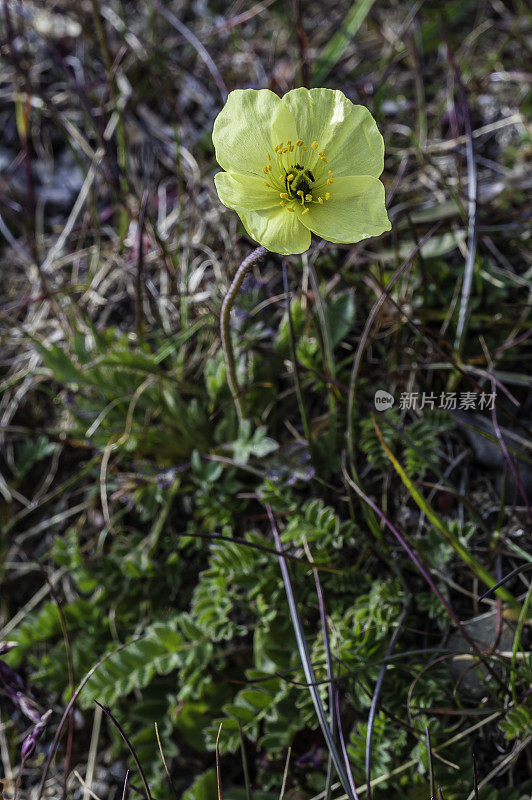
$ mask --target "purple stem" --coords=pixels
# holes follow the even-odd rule
[[[328,683],[329,703],[329,713],[330,715],[329,726],[331,734],[334,740],[335,734],[336,723],[335,706],[335,699],[338,695],[338,691],[334,681],[334,677],[332,661],[325,606],[322,588],[320,583],[318,570],[313,565],[313,573],[316,587],[322,631],[326,661]],[[328,757],[326,780],[324,791],[326,799],[329,795],[330,784],[332,772],[332,758],[329,752]],[[346,761],[346,767],[349,778],[351,773],[350,766]]]
[[[64,725],[83,688],[90,678],[99,667],[113,655],[137,641],[143,637],[138,638],[125,643],[119,646],[114,650],[103,657],[87,672],[79,684],[64,711],[50,747],[47,760],[42,771],[41,778],[35,800],[41,800],[44,787],[50,766],[55,754]]]
[[[339,704],[339,692],[335,690],[335,708],[338,730],[340,745],[349,781],[350,787],[356,799],[359,800],[353,780],[352,773],[350,767],[349,760],[342,729]]]
[[[108,709],[96,700],[93,700],[96,704],[110,719],[116,728],[131,754],[133,758],[138,771],[144,786],[148,800],[153,800],[146,778],[139,760],[134,749],[122,728],[118,722]]]
[[[369,712],[366,740],[366,746],[365,765],[367,794],[368,800],[372,799],[371,788],[371,766],[372,744],[375,716],[382,686],[388,664],[388,659],[392,654],[400,634],[407,611],[409,602],[405,600],[400,618],[396,629],[389,644],[384,657],[384,662],[381,667],[376,684]]]

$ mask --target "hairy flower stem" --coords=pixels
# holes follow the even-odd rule
[[[234,354],[231,338],[230,323],[230,316],[233,303],[246,275],[254,264],[255,264],[264,256],[267,251],[265,247],[259,246],[248,256],[240,264],[222,304],[220,322],[222,346],[226,363],[227,379],[235,404],[239,421],[245,418],[244,407],[240,394],[237,382]]]

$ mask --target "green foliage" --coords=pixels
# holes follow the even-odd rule
[[[38,558],[51,578],[65,618],[76,685],[99,662],[78,700],[85,727],[75,731],[74,754],[80,765],[87,758],[94,698],[108,705],[131,740],[157,800],[173,797],[161,763],[154,723],[178,790],[188,800],[217,797],[214,749],[221,722],[223,800],[247,800],[240,765],[241,725],[255,800],[278,799],[286,753],[292,747],[286,798],[311,797],[323,791],[327,756],[302,668],[266,505],[273,509],[322,702],[330,715],[324,610],[344,733],[357,785],[363,785],[369,707],[385,666],[373,732],[372,777],[386,778],[373,792],[374,800],[428,800],[427,728],[431,732],[436,779],[446,800],[464,800],[472,790],[471,748],[477,753],[481,779],[531,736],[529,630],[524,625],[514,665],[490,653],[502,681],[483,679],[487,699],[467,698],[450,671],[451,619],[417,565],[355,491],[353,479],[404,536],[461,620],[487,609],[466,554],[503,576],[525,559],[522,508],[499,492],[498,473],[476,462],[450,415],[439,409],[373,411],[375,388],[422,393],[488,388],[495,369],[500,425],[521,425],[529,378],[523,358],[530,326],[523,216],[530,137],[516,123],[530,106],[521,72],[527,28],[511,3],[480,16],[473,0],[421,4],[350,2],[295,19],[289,4],[263,3],[258,18],[218,2],[186,3],[186,25],[204,40],[229,87],[249,84],[249,64],[268,65],[264,53],[283,52],[283,67],[253,80],[278,92],[288,80],[305,84],[307,67],[370,105],[384,134],[392,234],[350,246],[319,243],[301,258],[266,255],[240,288],[231,320],[237,373],[248,418],[239,422],[229,390],[217,316],[231,276],[251,245],[231,213],[213,204],[211,123],[220,101],[190,40],[175,50],[175,31],[148,2],[124,18],[127,4],[99,2],[113,72],[105,75],[100,43],[92,40],[91,3],[76,45],[85,94],[70,90],[49,37],[25,36],[20,56],[37,56],[24,91],[36,101],[28,125],[29,176],[41,150],[51,164],[67,143],[85,172],[95,142],[106,146],[80,213],[59,254],[48,249],[66,220],[47,217],[51,203],[41,204],[41,169],[35,171],[36,215],[17,197],[2,206],[3,229],[17,239],[16,269],[0,270],[8,305],[0,313],[2,347],[0,503],[3,626],[21,609],[21,619],[7,637],[18,644],[4,659],[58,717],[70,695],[66,648],[56,602],[34,600],[44,583],[31,564]],[[470,295],[464,299],[464,260],[470,239],[467,203],[468,115],[473,128],[480,201],[475,211],[479,233]],[[524,779],[525,753],[510,769],[481,787],[480,800],[525,800],[532,788]],[[25,724],[7,693],[1,700],[11,763],[16,765]],[[104,723],[97,763],[129,758],[116,728]],[[400,481],[375,431],[372,415],[409,480]],[[47,252],[54,255],[35,294],[35,266]],[[17,97],[19,133],[25,125],[20,85],[12,85],[5,97]],[[457,318],[465,310],[467,331],[462,348],[455,344]],[[510,579],[507,589],[519,597],[529,572]],[[33,780],[43,757],[38,750],[22,779]],[[414,498],[425,498],[439,519],[421,514]],[[283,266],[288,276],[292,328],[286,310]],[[441,504],[440,485],[455,497],[456,505]],[[7,144],[11,159],[21,148],[16,140]],[[51,726],[38,744],[46,753]],[[74,134],[82,118],[89,136]],[[23,223],[30,235],[22,250]]]
[[[235,462],[243,465],[247,464],[251,456],[258,458],[264,457],[278,448],[278,444],[266,435],[266,428],[261,426],[252,431],[251,420],[242,420],[239,427],[239,437],[235,442],[228,446],[232,449]]]
[[[200,775],[194,782],[191,787],[187,790],[183,796],[183,800],[210,800],[217,795],[217,784],[216,771],[211,769]]]
[[[372,745],[372,778],[380,777],[388,773],[398,754],[405,751],[407,735],[405,730],[397,730],[393,739],[389,736],[389,724],[383,712],[378,712],[374,718]],[[352,731],[348,745],[348,754],[360,775],[364,770],[366,751],[366,741],[368,730],[368,723],[358,723],[357,727]],[[391,784],[386,781],[380,784],[382,789],[388,788]]]
[[[355,544],[356,540],[356,526],[349,520],[341,522],[334,509],[325,505],[321,498],[307,501],[303,504],[299,513],[290,519],[281,537],[283,542],[290,543],[296,546],[301,546],[305,540],[310,546],[311,551],[317,554],[321,551],[326,552],[329,559],[332,551]]]
[[[194,396],[198,391],[187,379],[182,360],[184,349],[179,347],[186,337],[179,335],[169,347],[168,343],[153,352],[132,350],[128,336],[110,328],[102,332],[93,331],[91,338],[78,335],[71,340],[69,351],[53,344],[45,346],[36,341],[35,345],[55,381],[73,390],[65,399],[73,420],[72,434],[89,441],[95,446],[104,447],[111,443],[114,449],[121,446],[126,452],[154,456],[161,463],[188,456],[194,448],[205,449],[209,440],[209,431],[206,403]]]
[[[183,688],[179,694],[184,700],[196,691],[203,678],[203,671],[209,662],[212,654],[212,644],[201,629],[194,624],[187,615],[176,615],[172,620],[151,624],[145,631],[142,638],[111,654],[89,679],[83,691],[82,705],[87,706],[92,703],[93,698],[104,704],[113,706],[121,696],[126,696],[136,689],[144,689],[157,675],[165,675],[177,670]]]
[[[508,710],[504,718],[499,724],[501,730],[504,734],[507,740],[512,740],[518,738],[530,736],[532,733],[532,709],[529,705],[521,704]]]
[[[15,459],[15,474],[18,479],[22,479],[36,463],[46,458],[54,453],[57,449],[57,444],[51,441],[45,436],[39,436],[35,439],[27,437],[17,444]]]
[[[452,427],[452,420],[446,412],[438,409],[423,411],[422,415],[409,422],[401,419],[401,411],[394,407],[379,416],[377,422],[385,442],[403,465],[408,476],[423,478],[429,469],[434,473],[439,473],[438,456],[439,437]],[[366,455],[370,464],[378,471],[389,469],[389,460],[380,442],[371,417],[361,420],[359,446]]]

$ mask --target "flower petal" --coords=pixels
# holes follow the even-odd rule
[[[240,173],[219,172],[214,177],[215,186],[222,204],[230,208],[243,207],[251,211],[279,208],[279,193],[265,186],[264,176],[260,178]]]
[[[331,198],[321,205],[312,203],[309,208],[309,212],[303,215],[298,211],[298,215],[305,226],[324,239],[336,243],[354,243],[366,238],[377,236],[391,228],[385,207],[384,186],[377,178],[370,176],[335,177],[331,190]]]
[[[256,90],[246,89],[231,91],[225,105],[218,115],[214,123],[212,138],[218,162],[222,168],[228,171],[262,176],[262,167],[267,164],[267,152],[273,153],[273,149],[282,139],[291,138],[296,139],[294,121],[289,109],[276,94],[266,89]]]
[[[378,178],[384,169],[384,144],[383,139],[371,114],[364,106],[354,105],[341,91],[323,88],[309,89],[299,88],[286,93],[281,101],[291,110],[297,129],[297,135],[308,144],[317,141],[318,151],[323,151],[328,161],[328,166],[334,173],[334,177],[353,175],[370,175]]]
[[[278,207],[278,210],[258,211],[251,211],[240,207],[235,208],[246,230],[251,237],[270,251],[284,255],[299,254],[309,249],[311,241],[310,231],[302,224],[296,213],[290,213],[284,208]]]

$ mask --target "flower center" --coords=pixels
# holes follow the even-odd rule
[[[296,207],[302,208],[301,214],[309,213],[311,203],[321,204],[331,199],[331,195],[327,188],[333,184],[333,172],[326,169],[327,159],[322,151],[318,152],[318,144],[315,140],[308,149],[303,140],[299,139],[293,144],[290,139],[286,143],[280,142],[274,149],[274,157],[267,153],[268,163],[264,165],[262,169],[264,174],[269,179],[263,184],[279,193],[280,204],[286,211],[294,213]]]

